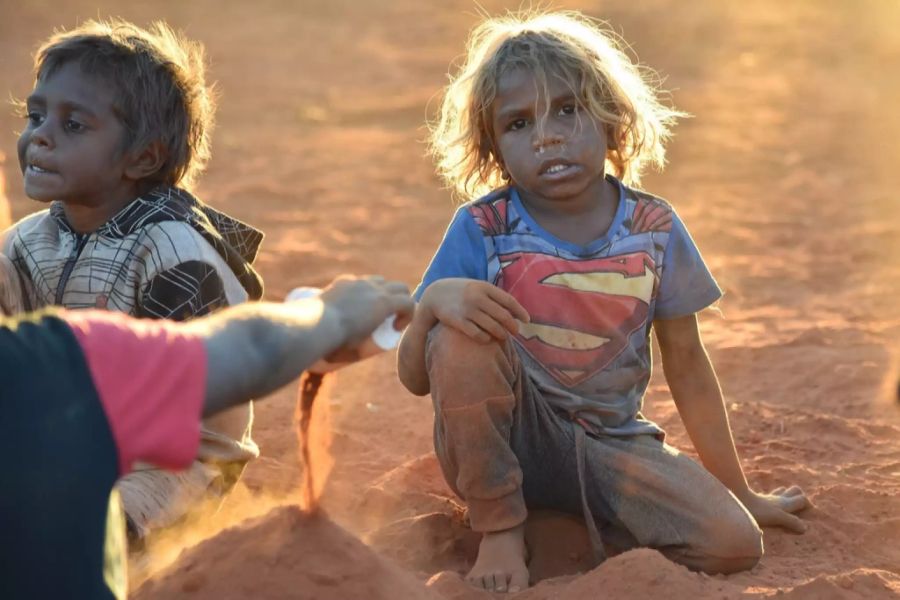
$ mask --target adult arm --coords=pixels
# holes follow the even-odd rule
[[[120,473],[128,472],[136,459],[166,467],[179,468],[193,460],[199,440],[199,419],[274,390],[292,380],[315,361],[334,351],[351,350],[390,314],[396,314],[399,327],[410,319],[414,305],[404,284],[372,278],[339,278],[316,299],[287,304],[247,303],[186,323],[129,318],[122,314],[103,311],[69,311],[64,315],[80,344],[96,388],[111,425],[119,452]]]
[[[349,278],[337,280],[318,297],[285,304],[249,303],[229,308],[208,317],[188,323],[185,327],[202,335],[207,354],[208,365],[204,417],[246,401],[249,397],[260,397],[270,393],[295,379],[306,369],[322,357],[354,348],[391,314],[397,315],[397,328],[406,325],[412,316],[414,305],[405,284],[385,281],[381,277]]]

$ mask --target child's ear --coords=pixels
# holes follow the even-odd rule
[[[607,151],[612,151],[617,150],[619,145],[619,141],[617,138],[618,133],[616,126],[609,124],[604,125],[606,132]]]
[[[511,178],[509,173],[501,156],[497,150],[491,147],[490,155],[493,160],[497,166],[500,170],[501,176],[504,180],[508,182]]]
[[[126,177],[135,181],[139,181],[147,178],[158,172],[165,162],[167,156],[166,147],[160,142],[156,141],[150,143],[141,150],[134,154],[125,170]]]

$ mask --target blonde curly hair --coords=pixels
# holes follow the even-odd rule
[[[630,185],[639,186],[641,175],[649,164],[661,169],[665,162],[665,144],[677,119],[687,115],[662,104],[656,73],[632,62],[624,51],[624,43],[602,23],[577,12],[546,13],[515,13],[483,21],[470,33],[464,62],[445,89],[437,121],[430,124],[429,149],[436,161],[438,172],[455,192],[465,199],[477,198],[506,183],[493,141],[492,108],[500,78],[509,71],[523,67],[531,72],[546,96],[548,77],[560,78],[570,86],[585,109],[607,129],[609,146],[606,158],[607,170]]]

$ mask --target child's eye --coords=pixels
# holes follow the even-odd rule
[[[70,119],[65,122],[65,129],[71,132],[76,133],[82,132],[85,128],[84,125],[74,120]]]
[[[573,115],[577,113],[577,109],[576,105],[572,104],[568,104],[561,107],[560,112],[561,115]]]
[[[39,126],[44,120],[44,115],[34,111],[29,111],[31,112],[26,113],[25,117],[29,122],[30,126]]]
[[[519,130],[525,127],[527,123],[525,119],[516,119],[508,124],[507,129],[510,131],[514,131]]]

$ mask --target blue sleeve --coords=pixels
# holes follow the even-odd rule
[[[664,255],[661,281],[656,301],[654,318],[671,319],[696,313],[713,304],[722,297],[722,292],[706,265],[696,245],[678,215],[673,210],[672,217],[672,225]]]
[[[484,236],[465,206],[458,209],[446,231],[443,239],[431,261],[413,295],[416,301],[419,301],[426,288],[435,281],[447,278],[467,278],[487,281],[487,263]]]

